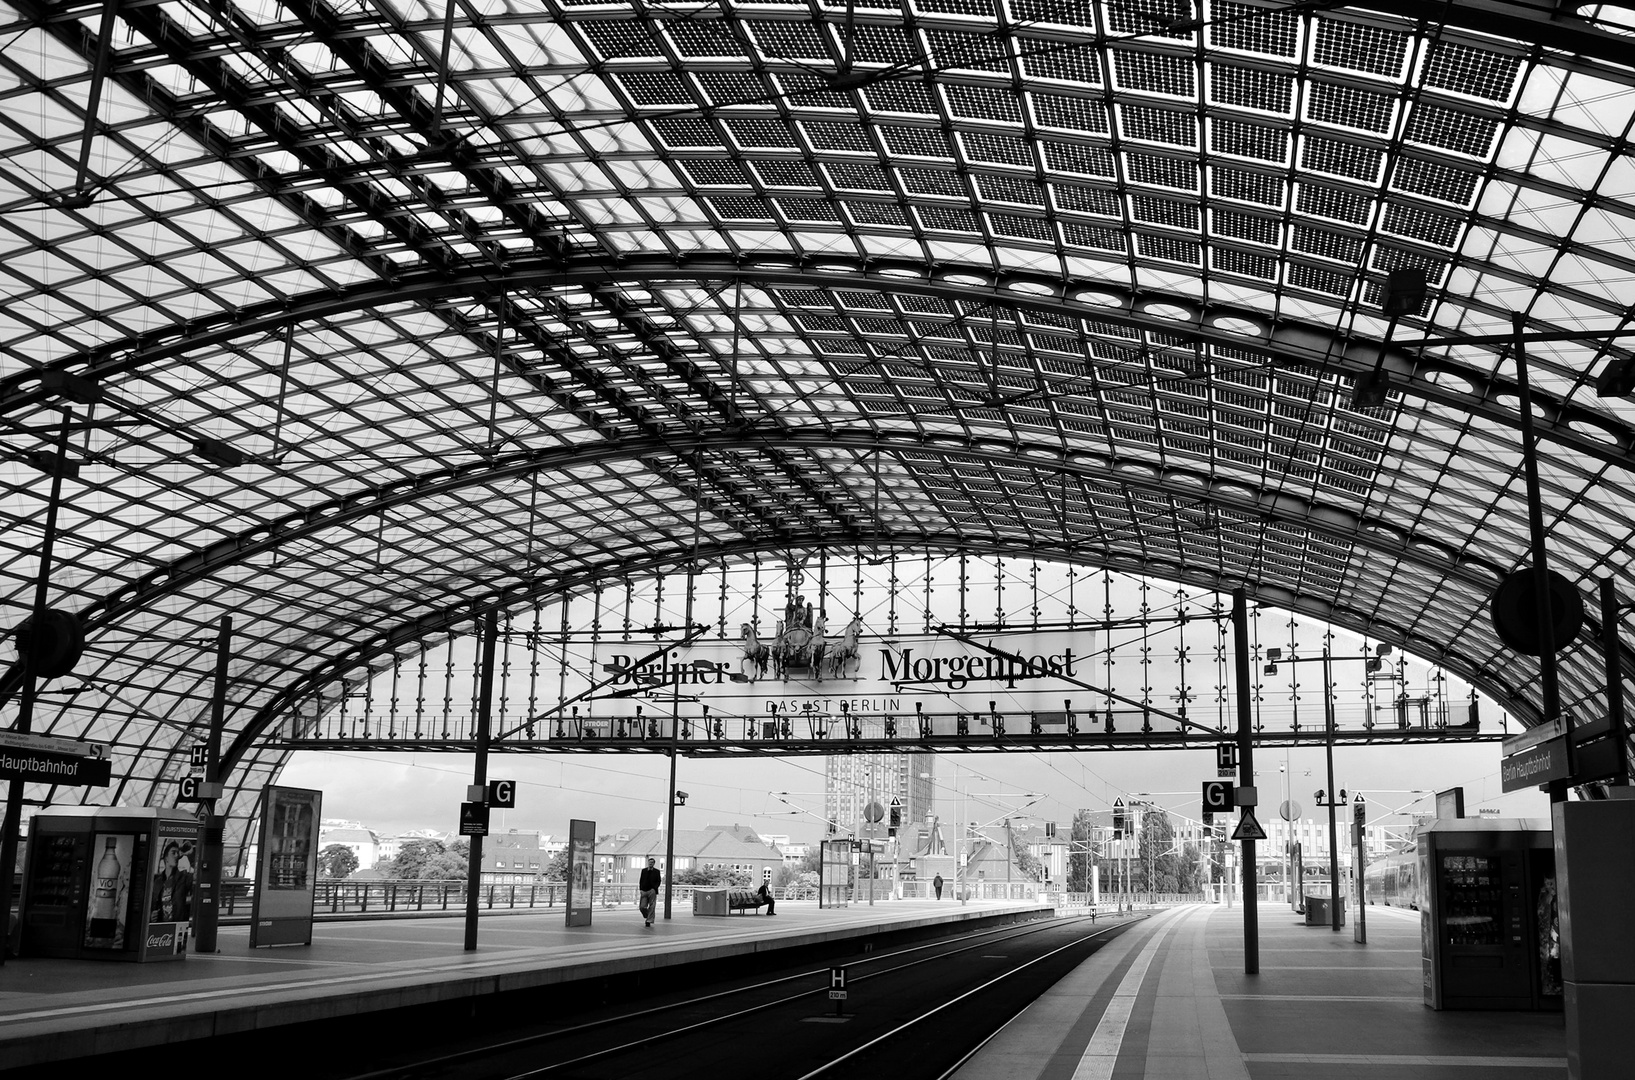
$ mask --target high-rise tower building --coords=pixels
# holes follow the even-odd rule
[[[927,752],[882,752],[830,756],[826,758],[825,817],[830,835],[863,835],[866,822],[865,810],[871,799],[878,801],[887,812],[878,835],[884,836],[893,797],[901,804],[901,823],[922,822],[933,812],[933,784],[934,754]]]

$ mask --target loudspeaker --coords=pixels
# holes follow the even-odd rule
[[[18,653],[33,658],[35,675],[45,678],[59,677],[70,673],[81,656],[84,646],[84,633],[78,618],[73,613],[58,609],[47,609],[42,614],[40,631],[36,634],[32,616],[21,623],[16,630]]]
[[[1490,612],[1495,631],[1506,646],[1525,655],[1540,656],[1543,652],[1538,631],[1534,569],[1522,568],[1509,574],[1494,593],[1490,606]],[[1584,608],[1580,593],[1565,577],[1553,571],[1548,571],[1551,630],[1554,648],[1557,653],[1573,641],[1583,626]]]

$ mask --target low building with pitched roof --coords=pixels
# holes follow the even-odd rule
[[[770,877],[783,863],[782,853],[750,832],[751,840],[744,837],[745,830],[734,828],[708,828],[700,830],[676,830],[674,837],[674,872],[715,869],[745,872],[755,883]],[[666,833],[659,828],[616,832],[609,847],[598,846],[597,863],[614,883],[636,883],[649,858],[654,858],[665,873]]]

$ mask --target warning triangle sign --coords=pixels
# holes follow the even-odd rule
[[[1231,840],[1254,840],[1263,841],[1267,839],[1267,834],[1255,816],[1252,807],[1243,807],[1240,821],[1231,836]]]

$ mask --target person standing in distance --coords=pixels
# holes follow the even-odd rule
[[[944,883],[945,882],[939,872],[934,878],[932,883],[936,894],[936,899],[940,901]]]
[[[641,871],[639,882],[640,899],[638,908],[645,919],[645,925],[649,927],[653,926],[658,891],[662,883],[661,873],[656,867],[656,859],[648,858],[647,867]]]

